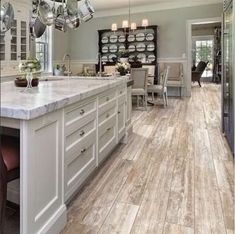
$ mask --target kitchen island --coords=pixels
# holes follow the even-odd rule
[[[39,86],[22,93],[23,88],[16,88],[12,82],[7,82],[1,85],[1,127],[19,129],[20,135],[20,234],[47,233],[59,233],[66,224],[67,212],[66,204],[91,174],[107,157],[119,142],[126,141],[127,136],[131,129],[131,84],[127,78],[113,79],[69,77],[71,78],[56,77],[40,81]]]

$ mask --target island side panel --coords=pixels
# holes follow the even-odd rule
[[[20,176],[21,182],[21,197],[20,234],[33,233],[58,233],[65,226],[66,220],[66,206],[64,205],[63,186],[64,176],[63,147],[63,109],[43,116],[39,118],[27,121],[21,121],[21,172]]]

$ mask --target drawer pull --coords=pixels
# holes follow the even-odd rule
[[[81,150],[81,152],[82,154],[86,152],[86,149],[85,148]]]
[[[120,91],[120,94],[124,93],[122,92],[124,91]]]
[[[85,132],[82,130],[80,133],[80,135],[81,137],[85,135]]]
[[[118,111],[118,114],[121,114],[121,111]]]
[[[107,132],[111,130],[113,128],[109,128],[108,127]]]
[[[84,109],[81,109],[80,114],[81,115],[83,115],[85,113]]]
[[[108,96],[106,99],[107,102],[110,100]]]
[[[109,112],[106,116],[106,118],[109,118],[110,116]]]

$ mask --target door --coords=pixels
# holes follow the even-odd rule
[[[223,41],[223,130],[230,146],[230,147],[234,153],[234,124],[233,101],[234,103],[233,96],[233,75],[232,52],[232,15],[233,9],[232,2],[225,11],[224,14],[224,18]]]

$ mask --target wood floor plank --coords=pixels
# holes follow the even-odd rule
[[[139,208],[139,206],[129,204],[125,203],[115,203],[111,210],[109,215],[102,226],[99,232],[97,233],[104,234],[117,234],[115,233],[124,234],[129,234],[131,230],[134,221]]]
[[[194,234],[194,229],[192,228],[186,227],[181,225],[166,223],[164,229],[163,234]]]

